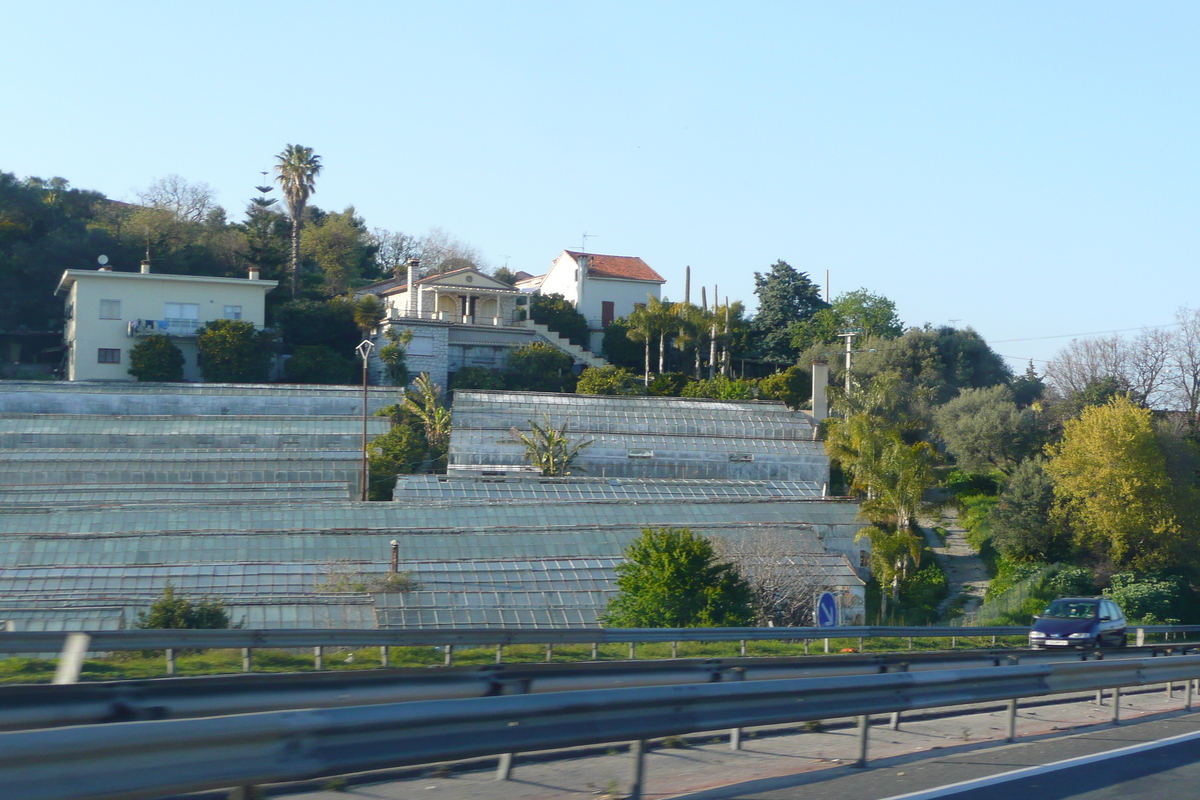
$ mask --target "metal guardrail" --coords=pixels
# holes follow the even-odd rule
[[[829,628],[684,628],[628,629],[606,628],[480,629],[452,628],[412,630],[332,629],[188,630],[133,630],[88,632],[90,652],[186,649],[276,648],[399,646],[441,646],[470,647],[525,644],[572,644],[770,641],[871,638],[955,638],[1027,635],[1029,627],[1001,626],[971,628],[862,626]],[[0,634],[0,653],[54,652],[61,648],[66,632],[18,632]],[[1178,631],[1188,626],[1160,626]]]
[[[727,659],[694,659],[544,664],[510,664],[489,666],[269,674],[201,676],[175,680],[153,679],[79,683],[64,685],[0,685],[0,731],[146,720],[191,718],[240,713],[461,698],[745,680],[752,681],[942,669],[1010,666],[1019,663],[1064,660],[1068,655],[1057,651],[979,651]],[[1127,650],[1129,657],[1154,654],[1155,649],[1148,648],[1139,654]]]
[[[433,701],[94,726],[82,726],[0,734],[0,784],[12,800],[64,800],[85,794],[94,800],[129,799],[223,787],[315,778],[368,770],[514,752],[647,739],[685,733],[866,715],[1177,681],[1190,682],[1200,677],[1200,655],[1179,657],[1019,666],[998,669],[959,669],[844,677],[699,684]]]

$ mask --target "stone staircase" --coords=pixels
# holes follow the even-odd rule
[[[551,330],[545,325],[537,323],[528,318],[517,323],[523,327],[535,331],[538,337],[557,349],[569,355],[577,362],[587,366],[596,368],[608,366],[608,362],[604,358],[587,351]]]

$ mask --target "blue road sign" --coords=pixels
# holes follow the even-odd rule
[[[831,592],[823,592],[820,597],[817,606],[817,627],[836,627],[838,624],[838,606],[836,597]]]

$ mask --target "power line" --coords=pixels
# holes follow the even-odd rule
[[[1006,340],[993,340],[988,344],[1009,343],[1031,341],[1099,335],[1173,327],[1180,325],[1179,322],[1173,323],[1150,326],[1143,326],[1135,328],[1117,329],[1096,332],[1084,333],[1077,333]]]

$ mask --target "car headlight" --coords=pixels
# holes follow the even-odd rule
[[[1073,633],[1068,636],[1069,639],[1083,639],[1092,638],[1092,634],[1086,633],[1080,632],[1082,633]]]
[[[1043,632],[1036,631],[1032,631],[1028,634],[1030,638],[1045,638],[1046,634]]]

